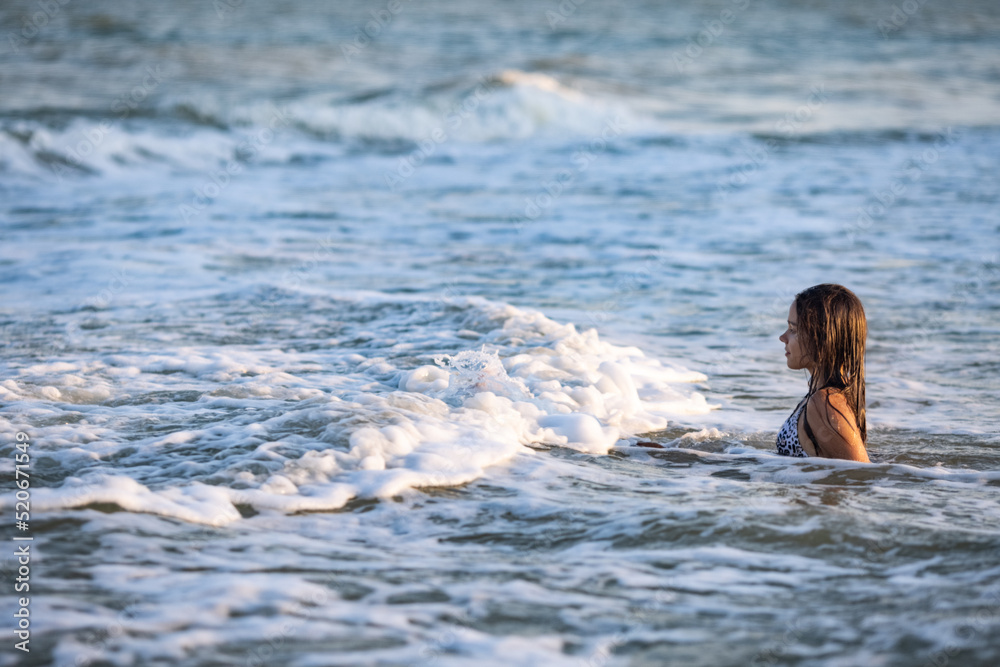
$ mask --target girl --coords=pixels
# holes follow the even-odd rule
[[[866,447],[867,434],[865,414],[865,379],[864,362],[867,325],[862,304],[855,294],[840,284],[820,284],[798,293],[789,309],[788,329],[778,338],[785,344],[786,365],[793,370],[807,369],[810,374],[808,392],[782,427],[777,437],[776,446],[779,454],[798,457],[815,456],[869,462]]]

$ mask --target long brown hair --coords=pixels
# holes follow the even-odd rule
[[[795,296],[795,303],[799,333],[805,349],[815,363],[809,386],[810,394],[825,387],[834,387],[844,393],[848,406],[852,409],[863,443],[867,443],[867,434],[865,408],[865,352],[867,333],[867,323],[862,303],[852,291],[838,284],[821,284],[806,289]]]

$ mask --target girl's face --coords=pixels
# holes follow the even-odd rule
[[[788,328],[778,339],[785,344],[785,353],[787,366],[792,370],[807,369],[812,370],[812,363],[802,346],[798,334],[798,323],[796,307],[794,301],[789,309],[788,320]]]

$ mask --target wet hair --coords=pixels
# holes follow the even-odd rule
[[[820,284],[806,289],[795,296],[799,336],[806,352],[815,364],[809,387],[810,393],[826,387],[832,387],[842,391],[849,406],[853,411],[863,444],[868,442],[865,411],[865,353],[867,333],[867,323],[862,303],[852,291],[838,284]]]

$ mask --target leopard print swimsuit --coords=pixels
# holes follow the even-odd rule
[[[811,394],[804,398],[784,423],[781,428],[777,436],[776,443],[777,453],[780,455],[798,457],[808,457],[808,455],[801,446],[798,435],[798,422],[800,414],[805,407]]]

